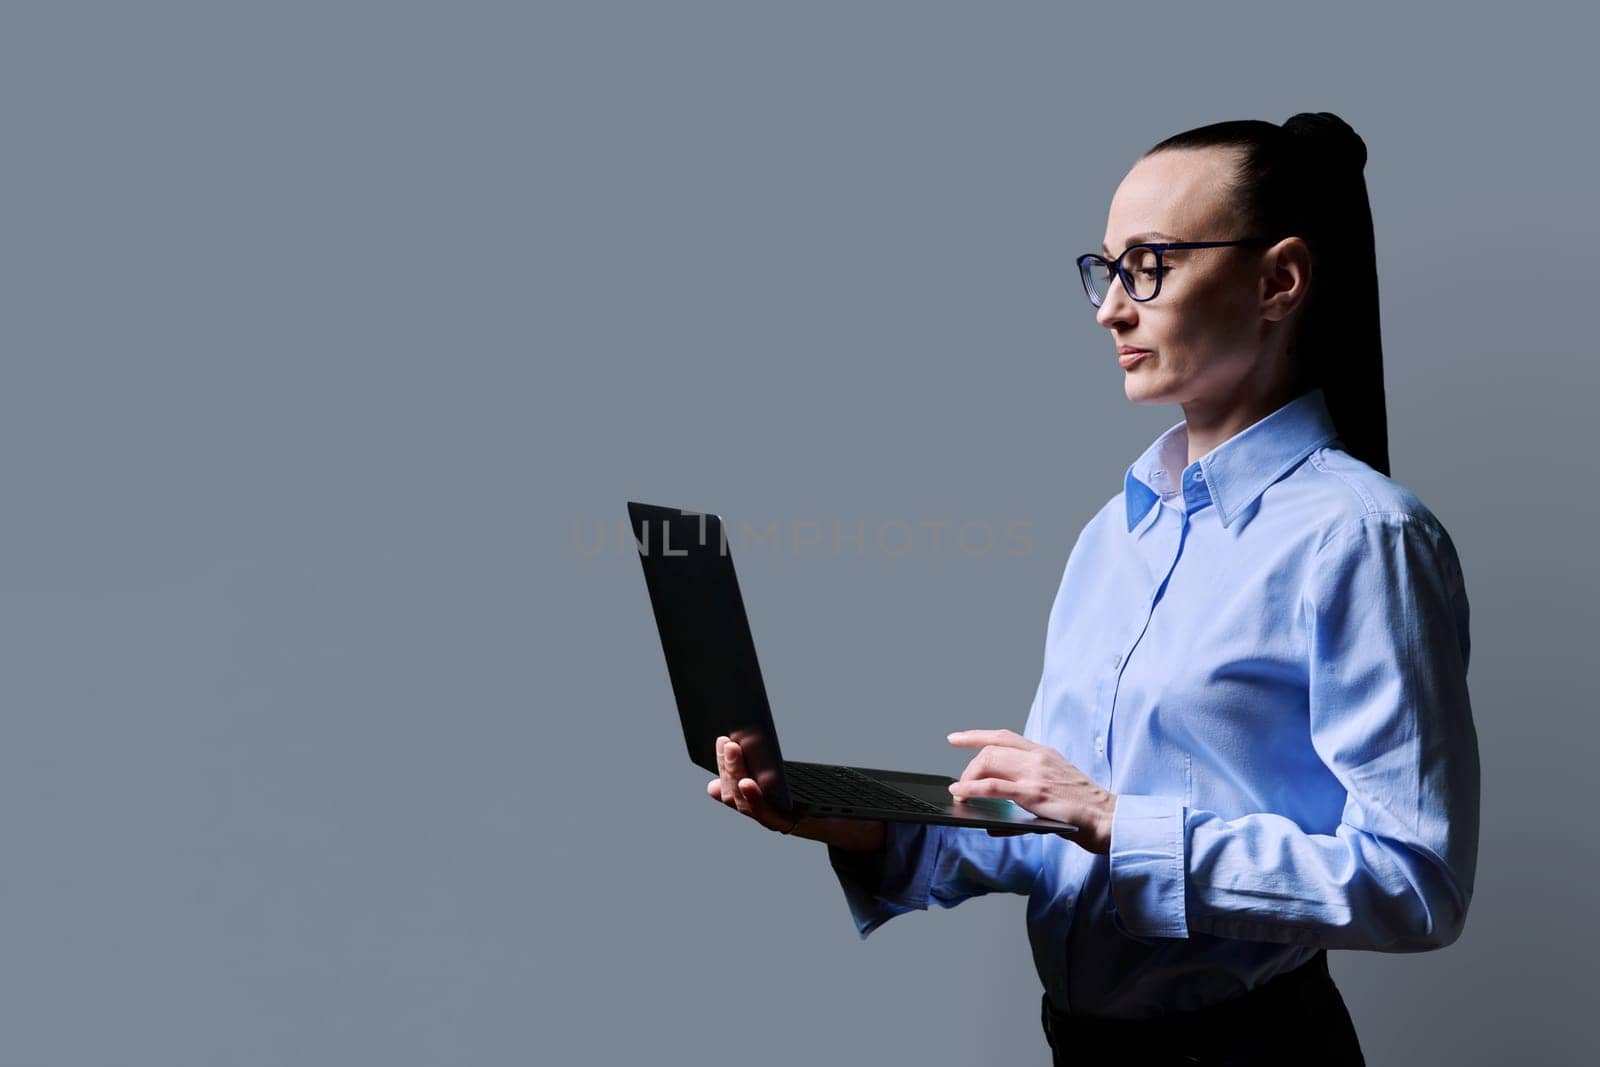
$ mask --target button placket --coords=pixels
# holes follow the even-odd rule
[[[1137,648],[1149,626],[1151,618],[1180,559],[1191,524],[1187,512],[1182,517],[1178,534],[1178,541],[1171,561],[1161,581],[1151,596],[1144,623],[1128,652],[1128,656]],[[1116,699],[1120,691],[1120,667],[1124,658],[1122,652],[1114,655],[1114,665],[1110,688],[1110,699],[1103,718],[1104,722],[1102,732],[1098,733],[1094,741],[1095,752],[1107,769],[1107,782],[1111,783],[1109,757],[1107,753],[1107,740],[1110,735],[1115,712]],[[1196,471],[1196,480],[1199,480],[1200,471]]]

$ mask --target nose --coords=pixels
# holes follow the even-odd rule
[[[1119,277],[1113,277],[1107,293],[1097,310],[1095,317],[1098,323],[1108,329],[1133,325],[1136,318],[1137,302],[1133,301]]]

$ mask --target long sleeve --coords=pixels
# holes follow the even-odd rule
[[[1470,648],[1468,601],[1455,548],[1441,526],[1424,515],[1390,511],[1363,515],[1338,528],[1321,544],[1300,599],[1309,638],[1309,724],[1313,749],[1347,792],[1339,823],[1332,833],[1310,833],[1285,816],[1262,811],[1228,819],[1214,812],[1187,808],[1181,797],[1120,795],[1113,823],[1110,862],[1113,906],[1118,927],[1134,938],[1185,938],[1192,932],[1249,940],[1389,951],[1421,951],[1449,945],[1460,935],[1471,898],[1477,853],[1480,767],[1466,679]]]
[[[985,829],[935,824],[887,822],[885,846],[880,853],[859,853],[828,845],[830,863],[838,877],[860,937],[863,941],[872,931],[892,917],[913,910],[926,910],[931,902],[948,909],[973,896],[997,892],[1030,893],[1041,863],[1040,835],[991,836]],[[1023,734],[1040,741],[1041,717],[1038,691]]]

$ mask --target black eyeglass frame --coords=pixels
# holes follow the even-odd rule
[[[1104,302],[1095,299],[1089,267],[1093,261],[1113,270],[1122,283],[1126,294],[1136,302],[1147,302],[1159,295],[1165,272],[1163,257],[1165,251],[1239,246],[1258,247],[1273,244],[1271,239],[1263,237],[1250,237],[1231,241],[1142,243],[1131,245],[1112,262],[1097,253],[1084,254],[1076,260],[1083,286],[1092,305],[1097,308]],[[1127,268],[1123,266],[1123,260],[1129,253],[1141,249],[1153,250],[1156,256],[1155,290],[1147,297],[1141,298],[1134,295],[1134,283]]]

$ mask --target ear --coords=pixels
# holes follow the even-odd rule
[[[1282,321],[1304,302],[1311,283],[1312,259],[1308,243],[1300,237],[1287,237],[1268,248],[1262,256],[1260,291],[1262,317],[1269,321]]]

